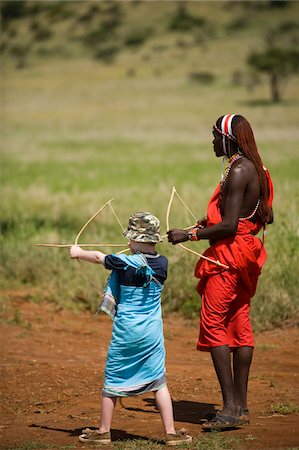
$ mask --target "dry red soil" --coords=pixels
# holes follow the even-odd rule
[[[111,333],[111,321],[104,313],[93,318],[90,314],[58,310],[54,305],[29,303],[16,295],[5,315],[1,331],[1,435],[0,446],[5,449],[30,441],[41,442],[48,445],[83,447],[78,441],[78,436],[83,427],[94,427],[98,426],[100,391],[106,354]],[[297,329],[287,328],[256,334],[256,348],[249,381],[249,400],[251,424],[245,427],[225,432],[221,435],[238,437],[238,449],[282,449],[299,447],[299,415],[295,413],[285,415],[274,413],[270,406],[277,404],[298,404],[299,397],[298,368],[299,333]],[[168,384],[173,400],[177,428],[186,427],[196,439],[203,435],[202,421],[205,414],[221,407],[221,395],[209,354],[196,351],[197,326],[175,315],[164,318],[164,326],[167,355],[166,363]],[[113,440],[138,439],[163,439],[163,431],[159,415],[155,407],[152,393],[138,397],[127,398],[117,405],[113,421],[112,436]],[[16,317],[16,307],[20,313]]]

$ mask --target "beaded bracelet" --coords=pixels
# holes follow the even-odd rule
[[[198,228],[196,228],[198,227],[194,228],[188,232],[188,237],[190,241],[197,241],[199,240],[197,234],[197,232]]]

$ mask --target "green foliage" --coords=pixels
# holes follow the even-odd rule
[[[232,22],[228,24],[227,29],[230,32],[238,30],[242,30],[249,25],[249,20],[248,16],[244,15],[240,15],[232,20]]]
[[[270,0],[269,3],[270,7],[275,8],[279,8],[279,9],[288,7],[289,1],[290,0]]]
[[[71,2],[51,1],[48,0],[44,2],[45,4],[45,10],[48,16],[51,21],[61,21],[66,19],[72,16],[73,14],[71,4]]]
[[[93,51],[93,55],[95,59],[101,60],[106,63],[112,63],[115,59],[116,55],[119,53],[120,49],[118,46],[111,43],[106,43],[102,44],[98,44]]]
[[[188,12],[186,5],[184,3],[180,2],[175,13],[171,18],[168,25],[169,30],[182,32],[189,31],[193,28],[203,26],[206,22],[204,18],[194,16]]]
[[[191,72],[189,75],[189,77],[190,81],[202,84],[212,84],[215,80],[215,75],[210,72]]]
[[[278,76],[285,77],[291,74],[299,72],[299,51],[293,49],[272,48],[260,53],[255,52],[251,53],[248,59],[249,65],[262,72],[269,74],[275,74]]]
[[[280,414],[286,415],[293,414],[298,414],[299,412],[299,406],[296,405],[292,403],[279,403],[271,405],[271,412],[275,414],[275,413]]]
[[[50,29],[45,26],[41,26],[39,23],[34,29],[34,39],[36,39],[38,41],[43,41],[48,40],[52,37],[53,33]]]
[[[112,63],[121,49],[120,44],[120,40],[117,35],[117,31],[122,21],[123,15],[121,6],[117,2],[105,3],[99,6],[101,7],[100,12],[97,5],[90,6],[88,11],[84,15],[79,16],[79,20],[84,22],[89,20],[92,24],[80,38],[80,39],[89,50],[96,60],[101,60],[105,63]],[[95,15],[95,21],[93,15]]]
[[[299,70],[299,51],[291,48],[270,48],[262,52],[252,52],[248,58],[248,64],[256,70],[267,74],[270,78],[272,96],[272,100],[276,102],[280,101],[281,94],[280,93],[280,89],[281,81],[294,74],[297,74]]]
[[[2,0],[0,9],[1,13],[1,18],[4,22],[4,24],[12,20],[19,19],[23,17],[27,14],[26,3],[24,0],[16,0],[12,1],[8,0],[7,1],[3,1]]]
[[[150,28],[146,28],[140,29],[134,28],[136,29],[131,30],[125,39],[125,45],[129,46],[130,47],[137,47],[143,45],[148,38],[152,36],[153,32],[154,31]]]

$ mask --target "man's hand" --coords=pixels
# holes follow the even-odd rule
[[[207,226],[207,217],[204,217],[202,218],[197,221],[197,225],[195,225],[199,228],[206,228]]]
[[[172,229],[167,232],[168,237],[168,241],[174,245],[178,244],[179,243],[184,242],[189,240],[188,235],[188,231],[184,230],[176,229]]]
[[[70,256],[72,259],[76,259],[80,257],[82,250],[79,246],[75,245],[73,245],[72,247],[71,245],[70,252]]]

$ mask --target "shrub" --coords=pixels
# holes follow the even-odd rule
[[[232,22],[227,25],[227,30],[232,32],[235,31],[241,30],[247,27],[249,23],[249,21],[248,16],[242,15],[232,20]]]
[[[215,78],[214,74],[213,74],[210,72],[191,72],[188,76],[188,77],[191,82],[194,82],[202,84],[210,84],[214,82]]]
[[[98,5],[96,4],[92,4],[81,16],[80,14],[77,20],[79,21],[77,22],[91,22],[95,15],[98,14],[99,10],[98,9]]]
[[[174,31],[188,31],[193,28],[202,26],[206,22],[204,18],[192,16],[187,10],[185,5],[181,2],[178,6],[177,10],[174,15],[170,20],[168,26],[169,30]]]
[[[48,14],[52,20],[58,21],[66,19],[72,16],[73,14],[71,6],[71,2],[60,2],[55,1],[51,2],[47,2],[46,8]]]
[[[136,47],[141,45],[153,34],[153,30],[150,28],[145,28],[143,29],[136,29],[131,31],[125,39],[125,45],[133,47]]]
[[[27,13],[26,7],[26,3],[23,1],[19,0],[16,0],[12,1],[2,1],[1,4],[1,18],[5,24],[6,21],[6,23],[12,20],[19,19],[26,15]]]
[[[33,25],[33,29],[31,28],[34,33],[34,40],[40,41],[44,41],[49,39],[52,37],[53,33],[50,29],[42,25],[34,23],[36,24]]]
[[[104,45],[99,45],[95,50],[93,54],[94,58],[97,59],[101,60],[106,63],[112,63],[120,49],[119,47],[113,44],[105,44],[107,45],[102,44]]]

